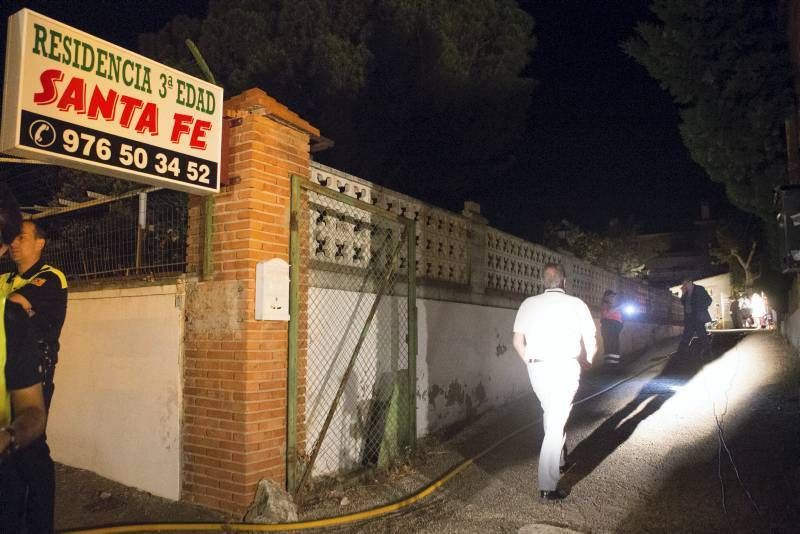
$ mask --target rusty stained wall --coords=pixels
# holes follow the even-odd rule
[[[512,329],[517,306],[507,308],[483,306],[425,299],[418,299],[419,353],[417,367],[417,436],[423,436],[519,398],[532,393],[526,368],[516,354],[512,345]],[[623,354],[636,351],[667,337],[679,335],[682,327],[628,321],[621,336]],[[599,344],[602,351],[599,320],[596,316]]]
[[[499,308],[424,299],[418,299],[418,329],[419,351],[417,363],[417,435],[423,436],[447,426],[477,415],[491,407],[500,406],[530,391],[527,375],[511,344],[511,331],[516,311],[510,308]]]
[[[241,328],[241,323],[246,319],[245,300],[241,295],[245,291],[244,280],[231,280],[224,282],[216,282],[212,284],[194,281],[187,282],[185,287],[186,309],[192,312],[187,315],[187,331],[192,334],[202,334],[216,336],[222,336],[232,334]]]

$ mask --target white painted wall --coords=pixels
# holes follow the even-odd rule
[[[74,292],[69,295],[67,317],[62,334],[59,361],[55,378],[56,386],[47,432],[54,459],[59,462],[93,471],[108,478],[172,499],[180,497],[180,426],[182,407],[182,358],[183,312],[175,284],[137,288]]]
[[[417,435],[422,436],[493,407],[498,407],[531,391],[527,370],[514,351],[512,344],[512,328],[516,313],[514,309],[420,299],[418,303],[419,354],[417,361]],[[659,340],[681,334],[681,327],[629,321],[625,323],[621,337],[622,351],[627,354],[641,349]],[[597,319],[598,341],[602,350],[599,321]]]
[[[422,436],[530,393],[531,389],[526,369],[514,352],[512,344],[512,328],[517,308],[483,305],[419,298],[417,302],[418,317],[417,398],[417,436]],[[311,287],[308,298],[313,302],[314,317],[309,317],[306,416],[307,439],[306,452],[310,454],[360,332],[353,324],[363,324],[374,295]],[[397,327],[397,309],[404,309],[404,303],[387,298],[381,306],[374,325],[367,333],[360,357],[327,434],[314,470],[315,476],[357,467],[365,445],[360,430],[368,416],[367,410],[377,390],[376,377],[385,372],[407,368],[404,359],[386,358],[385,348],[398,345],[406,337],[405,326]],[[628,321],[623,329],[621,339],[623,353],[634,352],[666,337],[679,335],[682,328]],[[385,361],[377,362],[369,357],[377,353],[377,347],[388,335],[392,339],[381,353]],[[348,310],[361,309],[355,322]]]
[[[494,406],[510,401],[529,391],[530,386],[525,368],[514,352],[511,332],[516,310],[420,299],[418,303],[418,332],[419,352],[417,360],[417,435],[421,436]]]
[[[800,307],[782,321],[781,327],[783,335],[789,342],[793,346],[800,351]]]
[[[394,372],[408,369],[406,350],[390,354],[387,347],[399,347],[407,338],[405,299],[385,297],[378,306],[374,320],[368,330],[334,417],[326,433],[320,454],[315,462],[313,475],[322,475],[353,468],[360,465],[365,446],[364,429],[368,423],[373,401],[379,399],[387,404],[393,391],[377,378],[392,376]],[[319,288],[309,288],[310,307],[319,320],[310,319],[308,329],[308,357],[305,414],[307,436],[305,452],[310,453],[321,432],[322,427],[355,348],[363,325],[375,298],[374,294]]]

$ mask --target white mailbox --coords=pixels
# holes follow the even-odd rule
[[[290,287],[289,264],[281,259],[271,259],[271,260],[259,262],[256,267],[256,285],[255,320],[269,320],[286,321],[290,320],[289,309],[289,291]]]

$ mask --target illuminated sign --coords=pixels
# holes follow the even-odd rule
[[[0,150],[8,154],[40,160],[87,171],[198,194],[219,192],[219,183],[223,93],[222,88],[183,73],[26,9],[9,17],[0,144]]]

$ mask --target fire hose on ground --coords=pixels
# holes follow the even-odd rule
[[[147,532],[273,532],[296,531],[339,526],[377,518],[405,509],[423,500],[485,455],[516,436],[541,423],[540,418],[525,425],[495,442],[478,453],[462,461],[447,471],[438,478],[416,492],[395,502],[366,510],[332,517],[288,523],[261,524],[212,522],[198,523],[143,523],[63,531],[67,534],[113,534]],[[573,403],[574,406],[587,402],[643,374],[674,354],[674,353],[651,360],[650,364],[635,373]]]

